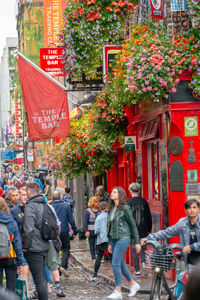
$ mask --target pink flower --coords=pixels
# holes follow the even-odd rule
[[[152,91],[152,87],[150,86],[148,86],[147,89],[148,91]]]

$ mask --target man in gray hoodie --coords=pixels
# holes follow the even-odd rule
[[[24,212],[23,235],[22,240],[24,252],[25,257],[29,265],[33,278],[38,294],[39,300],[48,300],[48,294],[44,275],[45,261],[46,256],[49,249],[49,242],[42,239],[39,228],[41,228],[42,224],[43,212],[43,207],[45,202],[45,198],[40,193],[40,185],[36,182],[29,182],[26,187],[28,200]]]

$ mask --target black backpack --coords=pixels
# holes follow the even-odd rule
[[[44,204],[43,207],[43,212],[42,225],[40,229],[40,231],[42,239],[47,241],[50,240],[55,240],[59,234],[59,227],[57,223],[57,219],[55,214],[51,208],[48,204]]]

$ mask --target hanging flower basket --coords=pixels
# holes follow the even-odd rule
[[[200,94],[196,93],[193,91],[192,94],[195,99],[200,100]]]

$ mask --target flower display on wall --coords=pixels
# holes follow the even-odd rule
[[[71,121],[71,136],[61,140],[52,150],[48,157],[49,166],[57,177],[67,176],[70,179],[78,177],[82,174],[91,173],[95,175],[101,175],[105,170],[109,170],[113,164],[113,144],[116,138],[117,134],[111,136],[104,134],[104,127],[99,124],[99,115],[100,111],[93,108],[84,111],[81,119]]]
[[[108,0],[76,0],[74,1],[67,1],[66,7],[64,11],[63,29],[60,37],[62,45],[64,49],[63,61],[65,70],[67,74],[80,75],[84,72],[87,77],[91,77],[97,68],[101,65],[102,47],[107,44],[121,44],[127,29],[127,23],[128,14],[134,11],[137,7],[138,0],[118,0],[114,1]]]
[[[200,92],[200,30],[197,28],[192,28],[192,29],[180,33],[180,34],[176,35],[173,41],[177,48],[179,53],[180,60],[177,64],[179,67],[179,74],[183,71],[191,71],[193,75],[192,76],[193,78],[189,86],[193,91],[194,93],[199,94]]]
[[[187,10],[189,15],[192,20],[194,26],[200,28],[200,1],[198,0],[187,0]]]

